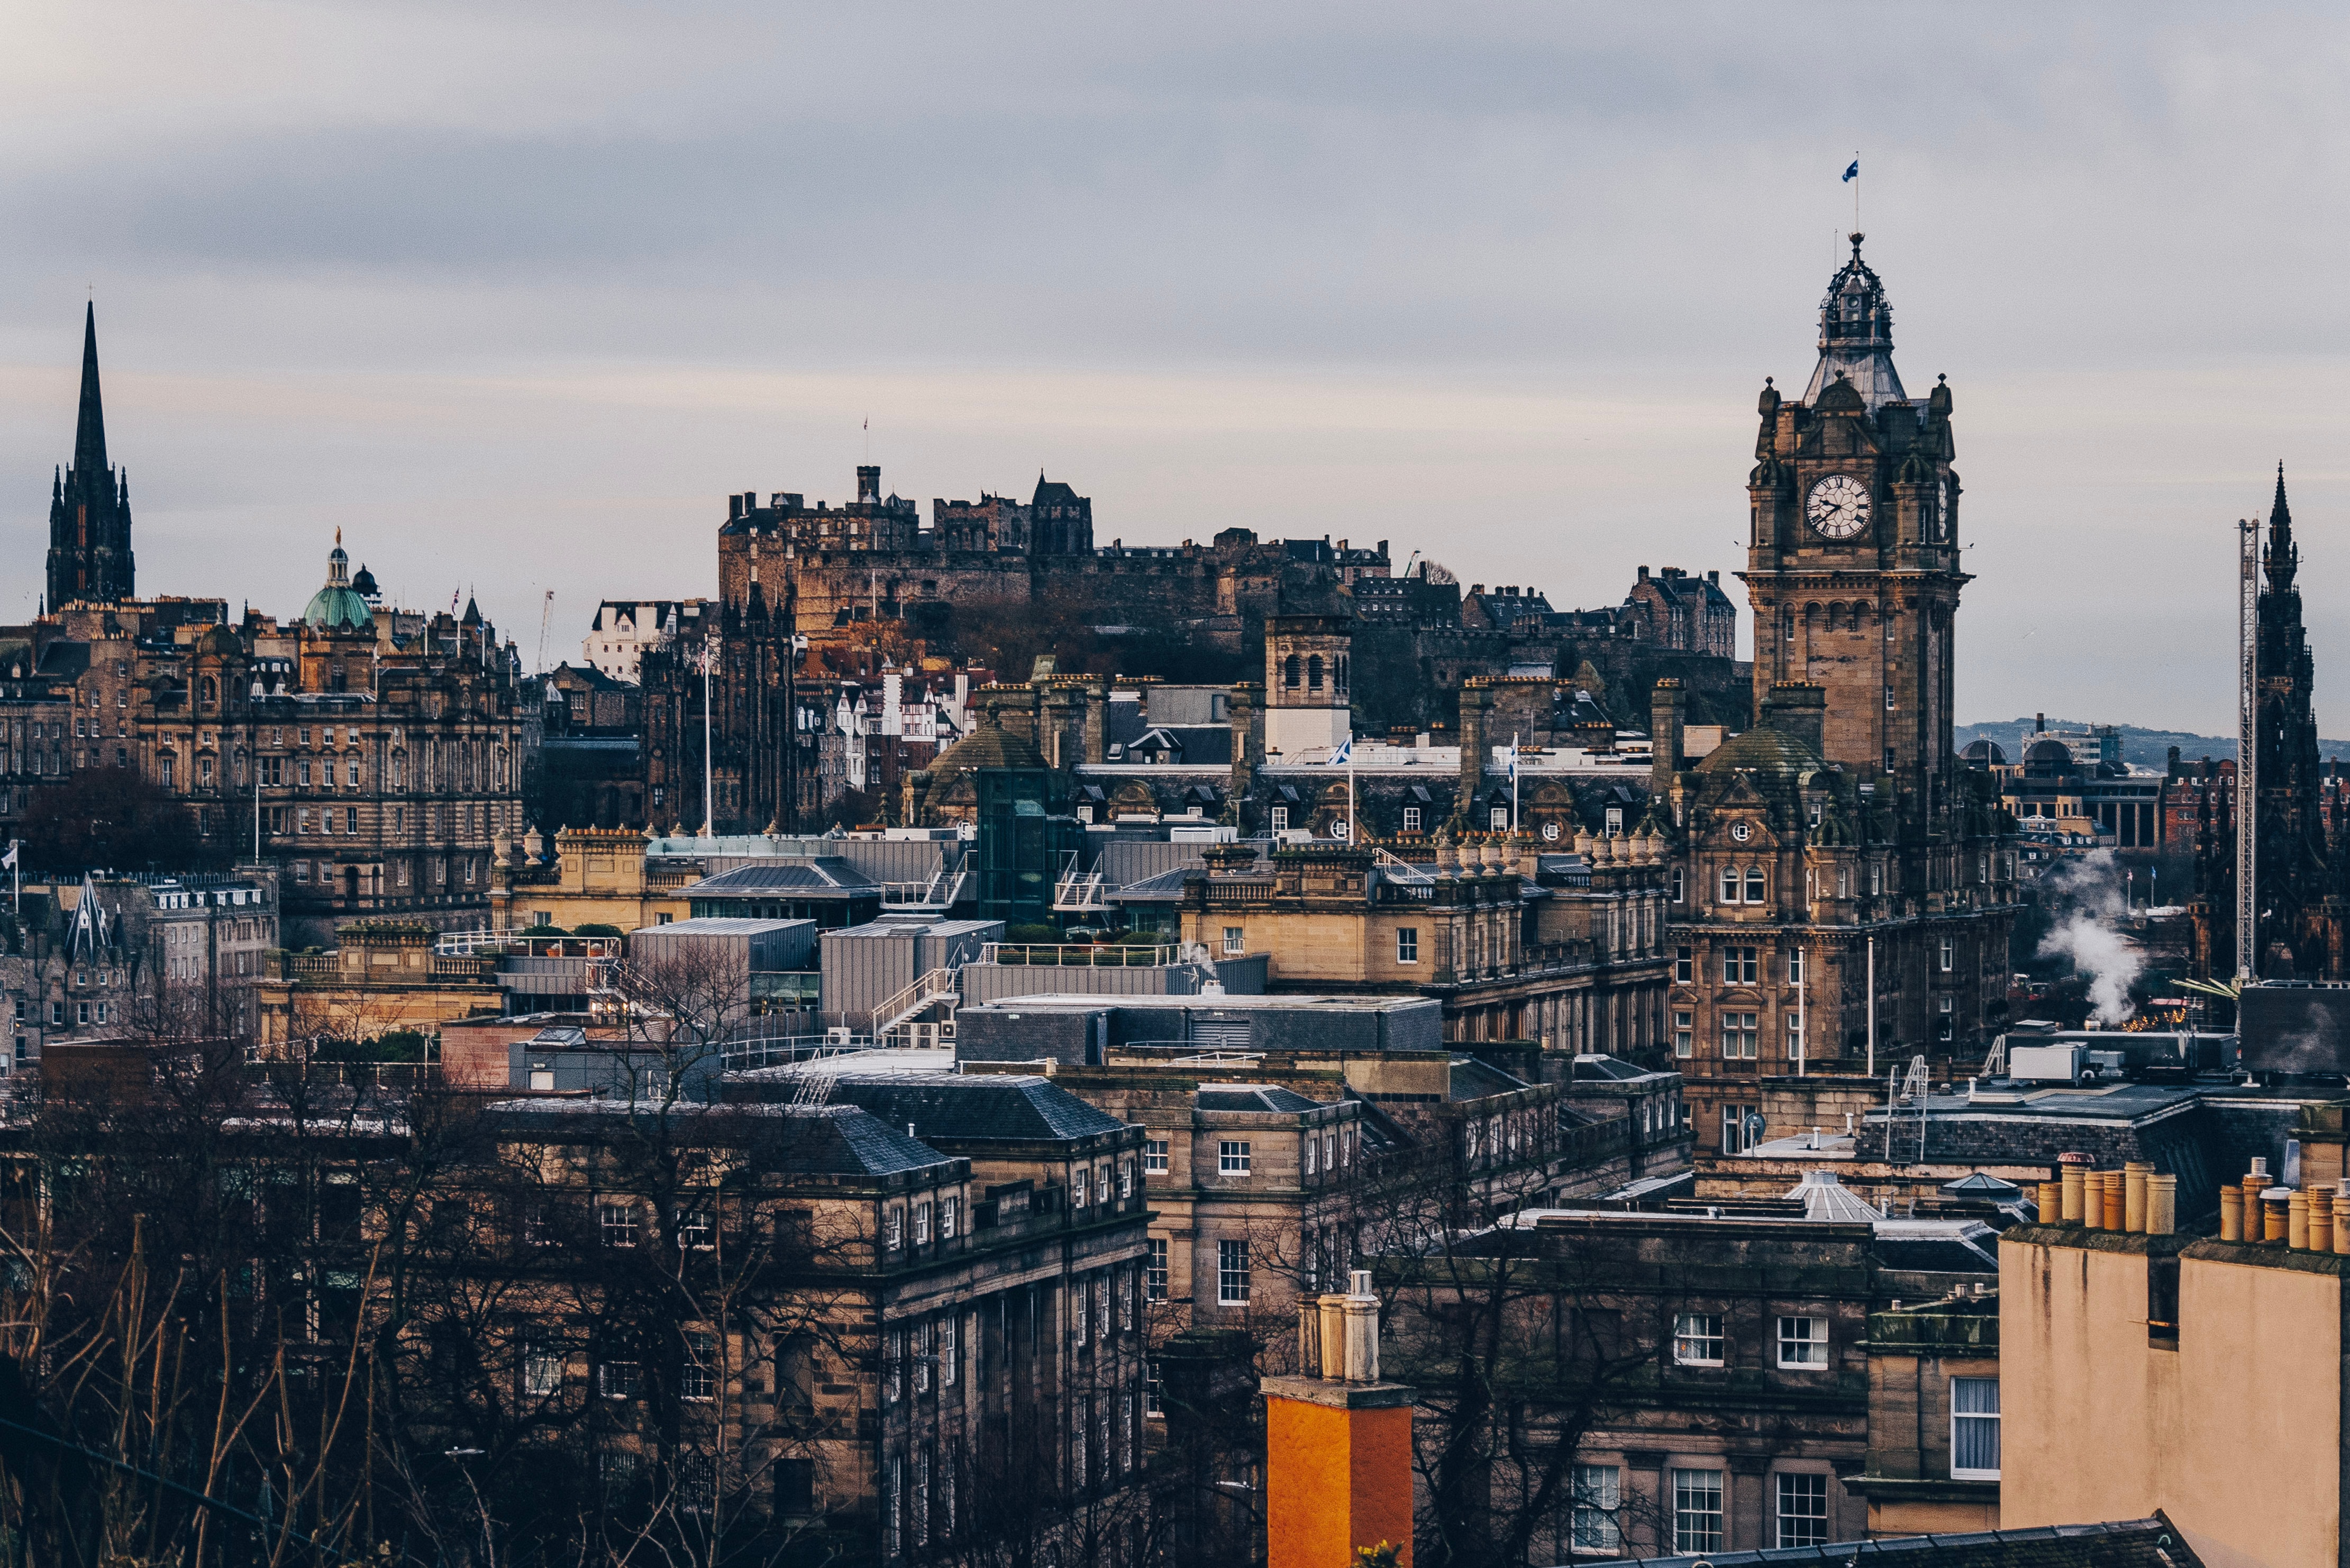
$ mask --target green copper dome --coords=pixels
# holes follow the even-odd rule
[[[366,599],[349,583],[347,554],[342,547],[338,527],[335,545],[328,557],[328,583],[311,597],[301,618],[310,628],[330,632],[356,632],[372,628],[372,612]]]

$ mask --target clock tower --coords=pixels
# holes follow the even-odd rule
[[[1820,751],[1827,761],[1865,780],[1882,776],[1905,824],[1931,830],[1951,808],[1954,760],[1951,732],[1953,619],[1967,575],[1960,569],[1950,389],[1939,381],[1923,402],[1910,399],[1893,363],[1890,313],[1882,282],[1861,257],[1862,234],[1851,234],[1852,257],[1835,275],[1821,309],[1818,362],[1800,400],[1785,398],[1767,382],[1761,398],[1755,465],[1749,478],[1751,533],[1747,582],[1754,615],[1757,712],[1775,686],[1793,681],[1821,687],[1825,699]]]

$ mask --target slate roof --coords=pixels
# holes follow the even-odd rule
[[[790,1174],[879,1176],[925,1169],[950,1162],[950,1158],[854,1105],[705,1105],[681,1102],[661,1111],[610,1098],[507,1100],[491,1103],[483,1113],[500,1137],[556,1141],[594,1141],[621,1131],[626,1116],[668,1118],[667,1137],[675,1145],[691,1147],[747,1147],[757,1168]]]
[[[1039,1075],[958,1075],[913,1071],[860,1072],[847,1067],[835,1079],[831,1099],[862,1107],[893,1128],[913,1124],[917,1137],[948,1143],[1077,1139],[1120,1132],[1126,1125]]]
[[[2122,1521],[1952,1534],[1898,1537],[1813,1547],[1711,1552],[1696,1555],[1616,1560],[1613,1568],[1695,1568],[1700,1563],[1727,1568],[1765,1564],[1831,1564],[1837,1568],[2203,1568],[2203,1563],[2168,1520],[2159,1512],[2151,1518]]]
[[[872,888],[872,882],[844,859],[827,857],[806,859],[782,859],[762,864],[746,865],[706,877],[688,887],[676,896],[687,899],[701,898],[747,898],[781,895],[820,896],[836,891],[859,891]]]
[[[1200,1088],[1195,1102],[1200,1110],[1219,1111],[1299,1113],[1321,1108],[1319,1103],[1286,1088],[1274,1085],[1221,1085]]]
[[[1524,1081],[1472,1057],[1456,1055],[1451,1061],[1447,1098],[1455,1102],[1479,1099],[1523,1089],[1529,1086]]]
[[[1571,1073],[1574,1080],[1627,1080],[1655,1075],[1651,1070],[1604,1054],[1578,1054],[1572,1063]]]

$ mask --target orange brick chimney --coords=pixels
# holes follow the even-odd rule
[[[1261,1386],[1267,1402],[1266,1460],[1269,1568],[1336,1568],[1350,1562],[1357,1550],[1387,1542],[1396,1546],[1404,1568],[1411,1563],[1412,1518],[1411,1434],[1413,1389],[1378,1378],[1378,1304],[1367,1271],[1356,1271],[1351,1293],[1325,1294],[1301,1303],[1300,1360],[1306,1376],[1266,1377]]]

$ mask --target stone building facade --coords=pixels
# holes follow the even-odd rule
[[[1955,756],[1950,704],[1961,568],[1949,388],[1939,384],[1922,406],[1907,399],[1892,363],[1888,306],[1856,236],[1822,307],[1818,366],[1802,400],[1765,388],[1749,496],[1752,532],[1746,581],[1755,614],[1757,724],[1689,768],[1682,755],[1685,692],[1661,682],[1652,701],[1652,829],[1672,836],[1670,1042],[1696,1104],[1701,1147],[1734,1153],[1765,1073],[1859,1067],[1883,1058],[1980,1053],[2004,1014],[2009,937],[2015,917],[2015,847],[1995,777]]]

